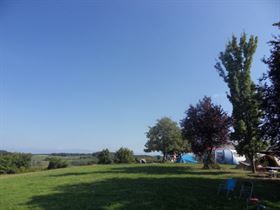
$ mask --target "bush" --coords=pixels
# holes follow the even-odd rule
[[[10,174],[15,173],[22,172],[30,168],[32,154],[26,153],[11,153],[7,152],[5,153],[1,153],[0,156],[0,174]]]
[[[135,162],[135,159],[133,155],[133,151],[128,149],[129,148],[120,148],[116,153],[114,158],[114,162],[117,163],[130,163]]]
[[[66,161],[56,157],[51,157],[50,159],[49,157],[49,162],[48,169],[53,169],[62,168],[66,168],[68,165]]]
[[[111,164],[113,161],[112,157],[109,150],[107,149],[105,149],[101,151],[98,155],[98,164]]]

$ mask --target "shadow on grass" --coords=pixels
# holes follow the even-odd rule
[[[135,179],[121,178],[114,178],[99,182],[78,184],[61,186],[56,188],[57,193],[45,195],[34,196],[28,204],[33,208],[39,207],[48,210],[56,209],[63,210],[75,210],[79,209],[83,210],[90,209],[126,209],[130,210],[137,209],[163,209],[169,210],[180,209],[199,210],[197,209],[206,210],[233,209],[243,209],[245,202],[237,200],[227,200],[224,196],[218,197],[216,194],[217,187],[220,180],[214,180],[187,178],[139,178]]]
[[[231,200],[226,199],[225,196],[217,196],[216,192],[221,179],[215,178],[207,179],[207,177],[167,177],[148,177],[129,178],[124,177],[104,179],[103,181],[58,186],[53,189],[55,193],[51,194],[33,196],[28,205],[32,208],[39,208],[47,210],[73,210],[122,209],[135,210],[139,209],[172,210],[178,209],[199,210],[240,210],[245,209],[245,201],[237,199],[240,187],[240,183],[245,180],[239,179],[237,189],[234,196]],[[95,173],[121,173],[168,174],[197,173],[190,168],[182,166],[175,167],[155,166],[142,166],[138,167],[134,166],[123,167],[111,168],[111,171],[88,172],[61,174],[55,176],[62,176],[83,175]],[[280,209],[280,200],[279,196],[280,182],[269,180],[254,180],[255,190],[255,195],[259,198],[271,202],[274,208],[266,208],[266,210],[276,209]],[[221,171],[205,171],[205,173],[219,172]]]
[[[97,171],[85,172],[75,172],[60,174],[53,174],[49,176],[54,177],[75,176],[81,175],[94,174],[117,174],[121,173],[128,174],[142,174],[163,175],[183,175],[181,174],[188,175],[220,175],[231,174],[235,173],[231,171],[215,170],[208,170],[202,169],[198,171],[196,168],[195,171],[192,167],[188,166],[172,166],[172,167],[156,165],[156,166],[152,165],[142,166],[130,166],[122,167],[120,164],[118,167],[107,170],[102,171],[102,170]]]

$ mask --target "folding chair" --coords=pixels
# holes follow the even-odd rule
[[[253,192],[253,183],[248,181],[244,181],[246,182],[243,182],[241,187],[240,192],[239,198],[244,198],[248,200],[249,199],[251,199]]]
[[[233,192],[236,186],[236,179],[230,178],[231,179],[227,179],[225,183],[221,183],[218,187],[218,191],[217,194],[219,195],[222,191],[226,191],[226,196],[228,197],[230,192]]]

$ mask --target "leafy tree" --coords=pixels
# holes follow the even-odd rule
[[[269,58],[263,60],[264,63],[268,65],[268,72],[264,75],[263,79],[265,82],[261,88],[263,95],[263,108],[265,112],[264,118],[264,122],[262,128],[265,139],[270,139],[273,150],[279,153],[280,149],[280,35],[274,36],[274,40],[270,41],[269,43],[273,49],[270,50],[271,54]],[[277,26],[280,30],[280,21],[273,25]]]
[[[115,153],[114,160],[115,163],[130,163],[135,162],[135,159],[133,155],[133,151],[127,148],[123,148],[123,147],[121,148]]]
[[[187,141],[183,141],[181,131],[176,122],[172,121],[170,118],[164,117],[157,121],[156,125],[152,127],[149,127],[149,131],[147,132],[146,136],[148,139],[147,143],[145,145],[146,148],[143,150],[146,152],[159,151],[163,153],[163,158],[164,162],[167,158],[168,153],[169,154],[173,154],[175,152],[181,152],[188,149],[188,146]]]
[[[98,155],[98,163],[101,164],[111,164],[113,162],[112,157],[109,150],[107,149],[105,149],[101,151]]]
[[[246,155],[250,162],[254,173],[256,172],[255,165],[255,160],[257,152],[263,148],[263,143],[260,138],[260,118],[262,113],[261,110],[259,96],[255,85],[251,79],[250,73],[252,60],[257,46],[257,37],[251,36],[247,42],[246,33],[243,33],[238,43],[237,39],[234,35],[231,41],[229,41],[224,52],[220,52],[219,61],[215,66],[219,74],[227,84],[229,89],[227,96],[233,107],[232,113],[233,123],[233,130],[231,138],[239,142],[236,148],[238,153],[242,155]]]
[[[205,97],[195,106],[190,106],[186,113],[186,118],[182,120],[181,125],[183,129],[183,135],[190,141],[192,150],[195,154],[201,157],[204,157],[204,168],[210,168],[213,162],[212,157],[212,152],[214,148],[220,146],[224,144],[228,141],[229,137],[229,133],[231,124],[230,119],[220,106],[213,104],[210,97]]]

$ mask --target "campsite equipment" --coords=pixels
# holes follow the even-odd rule
[[[261,204],[261,201],[257,198],[249,198],[251,199],[247,199],[247,205],[246,209],[248,210],[253,209],[262,210],[260,209],[265,209],[266,207],[265,205]]]
[[[146,164],[146,159],[140,159],[139,163],[142,164]]]
[[[214,151],[214,157],[216,162],[220,164],[229,164],[238,165],[240,161],[244,161],[247,159],[243,156],[239,156],[236,151],[236,150],[224,148],[219,148]]]
[[[233,192],[236,186],[236,179],[230,178],[231,179],[227,179],[226,182],[220,183],[218,187],[218,191],[217,194],[219,195],[222,191],[226,191],[226,196],[228,197],[230,192]]]
[[[245,198],[246,200],[246,204],[247,208],[246,209],[248,210],[253,209],[262,210],[260,209],[265,209],[266,207],[265,205],[261,204],[261,202],[258,198],[254,197],[252,197],[253,193],[253,183],[249,181],[244,181],[246,182],[243,182],[241,187],[240,194],[239,198]]]
[[[244,181],[246,182],[243,182],[241,187],[240,192],[239,198],[251,199],[253,192],[253,183],[248,181]]]
[[[197,161],[195,159],[193,154],[191,153],[184,153],[186,154],[182,154],[177,158],[176,162],[179,163],[197,163]]]

